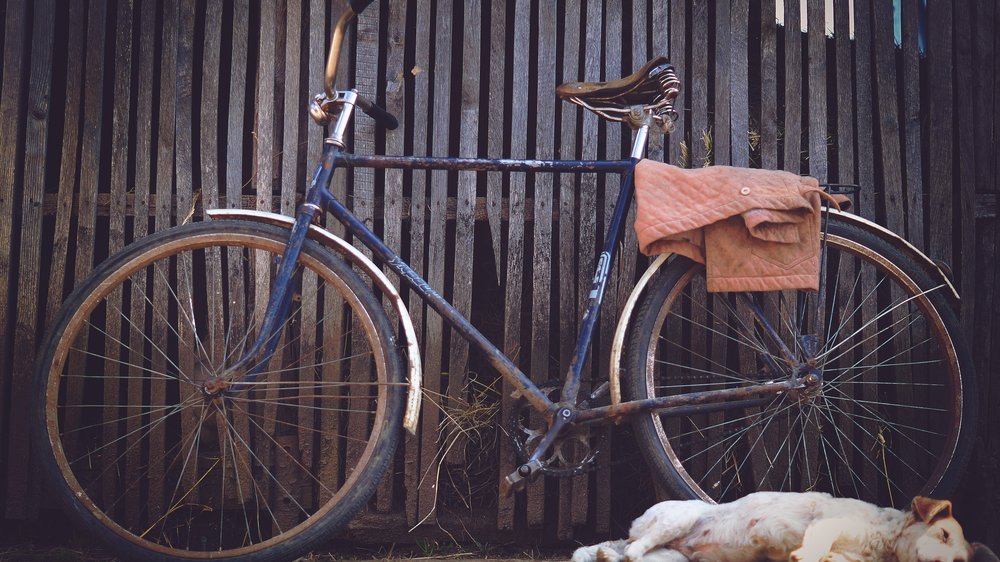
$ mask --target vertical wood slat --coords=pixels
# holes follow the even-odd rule
[[[731,153],[732,129],[730,96],[726,94],[731,92],[731,63],[732,55],[731,0],[715,0],[715,22],[714,20],[715,41],[713,46],[715,71],[712,130],[712,165],[729,165],[731,161]]]
[[[749,0],[734,0],[730,8],[730,75],[729,100],[731,125],[730,129],[731,137],[730,143],[731,157],[731,165],[739,167],[750,167],[749,144],[750,115],[749,98],[748,24],[749,18]]]
[[[897,97],[892,5],[884,2],[873,2],[874,25],[872,29],[872,44],[875,55],[875,72],[879,117],[877,121],[880,136],[878,140],[881,150],[882,207],[885,211],[884,224],[894,231],[905,237],[904,200],[902,192],[902,176],[900,156]]]
[[[406,99],[405,79],[411,75],[404,66],[404,54],[408,43],[412,41],[412,33],[407,28],[407,2],[403,0],[392,0],[389,5],[389,36],[387,42],[386,67],[386,109],[394,115],[401,117],[405,115]],[[403,226],[403,187],[404,175],[402,170],[385,170],[384,241],[392,249],[402,256]],[[404,465],[405,511],[408,526],[416,524],[417,512],[416,491],[419,479],[417,457],[419,449],[419,437],[406,433],[403,448],[406,461]],[[395,131],[386,131],[386,154],[403,154],[405,140],[409,132],[408,124],[405,119],[400,119],[400,125]],[[395,326],[398,320],[393,316],[389,316]]]
[[[132,239],[139,239],[147,235],[149,226],[148,220],[152,153],[152,131],[147,127],[137,128],[134,142],[136,147],[134,180],[135,192],[135,215],[133,222]],[[138,49],[138,99],[150,99],[153,90],[154,50],[156,15],[154,10],[140,10],[140,39]],[[145,345],[144,335],[138,330],[130,330],[128,343],[131,348],[129,362],[137,367],[131,367],[127,390],[128,402],[134,404],[142,403],[143,391],[142,366],[145,359],[143,349]],[[130,481],[135,478],[147,463],[136,446],[141,419],[131,416],[126,422],[126,432],[130,437],[126,441],[125,478]],[[129,307],[131,320],[138,326],[146,325],[147,295],[144,290],[134,290],[131,296]],[[128,492],[125,499],[126,517],[132,521],[137,520],[140,508],[138,488]],[[136,287],[146,287],[146,272],[139,272],[133,278]]]
[[[531,242],[532,250],[530,359],[530,374],[536,383],[543,384],[550,378],[550,323],[552,308],[550,301],[552,254],[552,202],[553,178],[551,173],[534,174],[534,221]],[[535,159],[552,159],[554,154],[555,104],[554,89],[556,85],[556,36],[557,32],[555,3],[538,3],[538,40],[537,63],[535,139]],[[540,485],[529,491],[527,519],[529,527],[541,527],[545,521],[545,494],[542,487],[546,482],[539,480]]]
[[[127,1],[119,4],[117,8],[114,74],[111,147],[111,162],[108,255],[112,255],[122,249],[125,243],[125,201],[129,136],[129,114],[132,47],[131,43],[132,27],[132,3]],[[105,372],[103,403],[110,405],[119,403],[119,382],[115,376],[120,366],[119,349],[114,338],[105,337],[105,359],[103,368]],[[122,292],[120,288],[111,292],[106,299],[106,315],[104,333],[116,335],[121,333],[122,319],[128,317],[122,308]],[[110,447],[111,454],[102,455],[103,474],[101,488],[104,505],[111,505],[114,501],[117,448]],[[113,443],[118,435],[118,428],[115,422],[118,413],[111,407],[103,409],[102,437],[105,443]]]
[[[509,212],[504,299],[504,330],[503,351],[515,365],[521,366],[522,353],[521,313],[523,290],[523,276],[526,180],[524,173],[511,173],[509,179],[508,208]],[[512,120],[510,129],[511,147],[511,158],[523,158],[527,157],[528,73],[523,71],[529,68],[528,49],[516,49],[513,55]],[[514,45],[524,45],[529,41],[530,0],[515,0]],[[505,440],[501,447],[499,478],[502,482],[506,475],[512,472],[517,461],[513,454],[511,445]],[[501,421],[509,428],[514,415],[510,393],[513,387],[504,381],[502,394]],[[503,528],[512,523],[513,507],[512,502],[513,498],[509,498],[498,516],[498,524]],[[538,493],[536,486],[528,493]]]
[[[857,172],[856,183],[861,186],[858,196],[858,213],[867,218],[876,220],[874,155],[869,148],[873,142],[873,106],[874,98],[872,84],[872,4],[871,0],[854,0],[855,20],[855,99],[857,110],[855,121]],[[860,289],[863,295],[871,294],[875,286],[875,276],[871,267],[863,267],[859,265],[853,272],[861,282]],[[875,303],[869,298],[862,308],[862,326],[873,317]],[[862,482],[872,482],[875,477],[875,469],[867,462],[862,468]],[[862,356],[867,356],[873,346],[865,345],[861,349]],[[868,338],[872,335],[870,329],[862,333],[862,338]],[[873,399],[867,392],[866,399]]]
[[[825,2],[807,2],[808,81],[809,174],[817,179],[822,183],[827,181],[828,169],[827,125],[828,121],[827,108],[826,65],[827,67],[826,50]]]
[[[193,58],[195,6],[193,0],[181,0],[174,15],[176,19],[176,80],[167,87],[173,86],[175,98],[175,153],[174,158],[176,215],[175,224],[189,223],[194,217],[193,175],[193,141],[194,137],[193,122],[194,110],[192,106],[194,62]],[[195,286],[195,267],[192,254],[180,254],[176,264],[176,277],[171,296],[177,300],[177,333],[179,353],[177,361],[181,371],[194,379],[196,364],[212,364],[199,339],[195,329],[197,313],[193,305],[196,294],[201,293],[203,288]],[[182,426],[186,430],[196,427],[198,416],[194,411],[186,411],[181,414]],[[182,400],[193,397],[198,390],[188,385],[180,389]],[[185,474],[187,484],[192,485],[197,477],[193,470]],[[218,426],[223,426],[221,417],[217,417]],[[219,435],[220,443],[224,443],[223,436]]]
[[[574,347],[574,339],[570,334],[577,334],[577,313],[578,309],[576,293],[578,280],[575,269],[576,253],[576,205],[577,177],[572,174],[559,174],[559,209],[560,219],[558,227],[559,251],[559,310],[560,328],[559,357],[560,373],[567,373]],[[572,526],[585,523],[587,518],[589,477],[581,474],[573,479],[560,481],[560,499],[557,526],[560,538],[572,532]],[[575,81],[579,79],[580,28],[582,5],[580,0],[568,0],[565,7],[562,72],[561,82]],[[565,159],[575,159],[580,148],[577,142],[577,108],[567,103],[559,103],[561,122],[559,146],[559,157]]]
[[[957,219],[959,223],[959,253],[952,264],[960,283],[961,302],[960,307],[960,319],[966,335],[974,333],[973,323],[976,306],[975,275],[975,253],[976,243],[975,198],[976,192],[975,137],[973,109],[973,96],[963,92],[955,98],[957,151],[957,177],[952,177],[952,185],[957,181],[957,193],[953,191],[958,207]],[[972,41],[974,29],[972,23],[972,6],[967,3],[959,3],[954,12],[954,59],[956,84],[973,84],[974,75],[977,70],[973,65]]]
[[[760,141],[759,140],[761,165],[762,169],[778,169],[778,122],[777,103],[778,95],[777,72],[777,39],[778,27],[776,23],[776,5],[772,2],[762,2],[761,19],[761,90]]]
[[[783,170],[800,173],[801,152],[802,82],[800,7],[799,0],[787,0],[785,4],[784,31],[785,35],[785,58],[784,97],[785,105],[783,139]]]
[[[46,179],[46,140],[52,73],[54,23],[52,19],[54,4],[49,0],[34,3],[31,36],[31,59],[24,135],[23,202],[21,208],[21,232],[17,292],[17,314],[14,341],[14,365],[10,391],[10,434],[8,444],[8,459],[27,459],[29,448],[30,393],[35,355],[38,310],[42,225],[42,208]],[[38,480],[31,477],[30,462],[8,463],[7,486],[7,515],[15,517],[36,516],[39,503],[31,500],[39,488]],[[6,67],[16,72],[20,72],[20,67]]]
[[[579,217],[577,231],[577,290],[574,317],[581,318],[586,306],[587,298],[592,286],[596,251],[597,209],[597,178],[595,174],[582,174],[579,179],[579,187],[577,196]],[[603,11],[599,0],[585,0],[585,19],[582,78],[587,81],[601,81],[601,44],[603,21]],[[598,132],[598,118],[590,112],[585,111],[582,118],[579,153],[583,159],[592,159],[597,157],[597,142],[586,142],[582,139],[596,139]],[[593,367],[593,352],[588,352],[582,370],[581,380],[590,380]],[[574,494],[592,493],[582,479],[578,479],[574,487]],[[584,503],[583,499],[578,497],[573,500],[577,504]],[[595,512],[594,519],[600,519]]]
[[[414,66],[410,71],[413,77],[413,154],[419,156],[428,155],[428,130],[429,82],[429,33],[418,33],[415,38],[415,53]],[[409,264],[417,274],[424,276],[424,243],[427,172],[414,170],[411,177],[410,244]],[[408,522],[412,527],[424,514],[419,501],[420,489],[428,476],[428,468],[422,462],[422,454],[415,451],[409,462],[415,462],[419,477],[415,488],[408,489],[407,500]],[[410,293],[409,310],[423,351],[426,340],[423,335],[424,304],[414,291]],[[431,1],[417,1],[416,26],[418,30],[430,30]],[[420,449],[426,445],[426,436],[437,428],[427,423],[427,414],[436,407],[431,400],[423,400]],[[423,355],[425,377],[427,372],[426,359]]]
[[[465,4],[463,18],[465,23],[462,35],[461,111],[459,117],[459,157],[475,157],[478,152],[477,144],[480,122],[480,23],[482,8],[479,0],[468,0]],[[475,211],[477,176],[476,172],[459,172],[456,197],[455,246],[453,270],[453,292],[452,303],[463,316],[470,317],[472,312],[473,268],[475,237]],[[449,375],[448,395],[451,402],[459,406],[470,391],[468,387],[469,343],[453,330],[451,334],[448,371]],[[449,464],[465,464],[466,439],[452,427],[455,436],[449,435]]]
[[[172,202],[174,186],[172,163],[174,158],[175,128],[175,97],[173,87],[160,87],[160,116],[157,143],[155,190],[156,196],[154,229],[158,232],[168,229],[172,224]],[[169,288],[166,284],[169,273],[165,263],[158,262],[153,269],[152,322],[153,330],[152,345],[159,350],[168,350],[166,318],[162,311],[168,310]],[[163,33],[160,66],[161,84],[176,84],[176,18],[178,7],[176,1],[169,0],[163,4]],[[174,499],[168,496],[171,492],[151,485],[149,493],[149,517],[154,520],[169,510]],[[156,423],[156,428],[150,435],[150,451],[168,451],[166,445],[168,437],[162,423],[158,423],[164,415],[154,409],[149,421]],[[156,459],[151,452],[149,462],[150,481],[161,482],[169,461],[165,454]],[[158,378],[151,381],[150,386],[151,405],[157,406],[167,404],[166,384]],[[165,373],[170,360],[164,353],[156,353],[152,359],[152,370]],[[195,466],[188,464],[191,473],[195,472]]]
[[[903,62],[902,68],[903,100],[903,124],[905,139],[902,167],[905,183],[906,234],[908,240],[921,250],[926,247],[924,227],[924,214],[923,159],[921,137],[919,20],[919,5],[903,3],[902,8],[902,40]],[[839,56],[840,43],[838,40],[838,80],[840,79]],[[845,5],[843,18],[847,17]]]
[[[928,254],[933,259],[942,259],[946,262],[953,263],[952,239],[953,223],[952,203],[953,167],[953,94],[952,90],[953,72],[953,49],[952,45],[953,23],[951,0],[927,0],[927,21],[936,23],[927,28],[927,63],[929,68],[934,68],[936,73],[935,80],[930,83],[928,114],[935,116],[935,133],[931,135],[928,148],[929,172],[927,183],[929,190],[929,208],[935,211],[928,216],[929,237]]]
[[[433,90],[433,104],[431,108],[431,154],[448,154],[449,144],[452,26],[452,1],[441,0],[436,5],[434,41],[435,53],[431,75]],[[428,266],[426,279],[430,285],[441,294],[445,294],[445,239],[448,172],[441,170],[433,170],[430,175],[431,190],[429,204],[430,221],[428,229]],[[420,491],[419,508],[422,517],[429,516],[434,510],[437,497],[437,466],[440,459],[438,443],[440,408],[434,408],[425,412],[423,423],[424,431],[421,452],[421,466],[426,476]],[[436,312],[426,316],[426,338],[423,349],[425,367],[424,388],[440,399],[445,390],[443,384],[444,335],[442,318]]]
[[[14,0],[7,3],[6,9],[3,51],[3,80],[0,92],[0,113],[6,117],[0,121],[0,162],[15,162],[18,146],[18,139],[22,122],[21,111],[22,69],[26,58],[27,3],[23,0]],[[0,214],[0,259],[0,279],[10,279],[14,248],[12,244],[12,225],[15,207],[15,166],[0,166]],[[11,340],[14,334],[10,333],[7,319],[11,317],[9,283],[0,283],[0,341],[0,368],[5,369],[12,359]],[[7,385],[0,382],[0,438],[7,439]],[[18,515],[7,508],[8,517]]]
[[[78,173],[79,189],[76,223],[76,247],[74,267],[74,281],[80,281],[89,273],[93,262],[96,216],[96,199],[99,179],[103,101],[103,61],[106,38],[106,7],[100,3],[90,4],[87,19],[87,41],[84,101],[84,118],[81,139],[80,169]],[[83,382],[81,377],[72,376],[67,384],[67,394],[73,396],[82,396]],[[77,429],[80,423],[80,413],[74,407],[68,411],[64,423],[67,430]],[[83,373],[84,363],[80,355],[69,363],[71,376]],[[77,339],[77,346],[86,345],[89,329],[84,327]]]
[[[669,161],[678,166],[684,166],[684,158],[683,149],[686,137],[688,115],[690,111],[686,101],[690,99],[686,59],[687,55],[686,38],[687,1],[671,1],[670,6],[669,23],[669,48],[673,65],[682,86],[682,90],[675,103],[679,116],[675,124],[674,130],[669,136],[669,143],[673,146]]]
[[[489,104],[493,109],[488,116],[488,155],[503,155],[505,139],[505,127],[504,110],[507,106],[506,94],[509,90],[505,80],[507,60],[506,39],[508,32],[506,2],[490,2],[490,43]],[[498,284],[502,284],[504,260],[501,223],[504,174],[487,174],[487,210]],[[514,529],[515,501],[511,495],[499,494],[497,510],[497,527],[502,530]],[[500,440],[498,464],[500,468],[498,489],[503,490],[505,476],[514,468],[513,448],[507,440]],[[508,427],[511,419],[511,408],[509,395],[510,384],[500,383],[501,423]]]
[[[599,321],[600,338],[595,338],[593,345],[596,351],[592,356],[596,362],[593,372],[603,373],[609,364],[617,300],[618,271],[606,263],[607,286]],[[602,67],[604,80],[613,80],[623,75],[622,54],[622,3],[614,0],[606,0],[604,6],[604,58]],[[596,488],[592,492],[596,497],[595,516],[595,529],[602,534],[610,529],[611,467],[603,466],[598,468],[596,479]],[[598,183],[599,190],[603,183],[603,192],[597,196],[604,201],[603,224],[598,227],[598,247],[602,249],[609,229],[620,187],[621,176],[617,174],[603,174]],[[612,122],[604,122],[605,142],[604,159],[616,159],[621,156],[622,127]],[[604,450],[612,450],[612,434],[608,426],[596,430],[598,447]],[[602,261],[611,258],[602,253],[596,268],[602,268]]]

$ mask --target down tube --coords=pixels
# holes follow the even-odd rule
[[[623,177],[620,192],[614,208],[614,213],[607,232],[603,250],[600,255],[593,280],[592,288],[588,297],[588,305],[583,317],[580,332],[561,396],[561,402],[575,404],[580,387],[582,370],[601,308],[602,300],[606,290],[610,267],[614,261],[616,250],[623,233],[625,217],[631,205],[634,190],[633,175],[638,158],[632,158],[630,166]]]
[[[540,412],[554,412],[557,408],[552,401],[535,386],[529,378],[447,301],[439,294],[418,274],[387,246],[329,192],[324,190],[323,195],[328,211],[380,259],[412,287],[448,324],[482,352],[493,366]]]

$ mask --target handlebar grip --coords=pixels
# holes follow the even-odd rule
[[[367,103],[359,103],[359,107],[368,115],[374,119],[381,126],[389,130],[395,130],[398,126],[398,120],[394,115],[383,108],[373,103],[369,102]]]
[[[355,14],[359,15],[375,0],[349,0],[349,4],[352,10]]]

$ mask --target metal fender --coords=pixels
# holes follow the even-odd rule
[[[667,260],[671,254],[666,253],[657,256],[642,276],[632,291],[624,306],[615,331],[611,352],[609,376],[609,387],[612,407],[621,403],[620,371],[620,361],[629,320],[642,293],[647,285],[654,275]]]
[[[914,260],[932,280],[936,280],[948,287],[956,303],[960,298],[951,280],[938,264],[910,243],[895,233],[881,225],[854,214],[830,208],[829,212],[845,223],[855,225],[883,239]],[[620,375],[621,357],[625,338],[634,309],[646,286],[653,276],[666,262],[670,254],[664,254],[657,257],[645,272],[631,292],[618,321],[612,345],[609,374],[610,393],[612,405],[618,405],[621,401]]]
[[[408,389],[407,404],[403,422],[405,429],[412,434],[416,433],[421,401],[421,360],[414,327],[406,307],[396,288],[382,270],[356,248],[344,240],[315,225],[311,225],[308,236],[312,239],[340,254],[344,259],[363,270],[376,284],[387,297],[396,311],[403,328],[408,364]],[[230,209],[214,209],[205,212],[212,220],[241,220],[273,224],[290,230],[294,223],[294,218],[274,213],[250,210]]]
[[[836,216],[845,223],[852,224],[870,232],[891,244],[897,249],[914,260],[924,271],[930,279],[939,281],[947,286],[954,301],[953,306],[960,300],[960,296],[948,275],[942,270],[941,266],[905,239],[883,226],[870,220],[848,212],[830,209],[830,213]]]

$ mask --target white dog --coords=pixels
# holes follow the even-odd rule
[[[710,504],[699,500],[663,502],[653,506],[633,522],[628,539],[578,549],[573,556],[573,562],[655,561],[660,562],[754,562],[759,561],[832,562],[970,562],[973,548],[966,541],[961,527],[951,515],[951,502],[921,497],[914,498],[910,511],[882,508],[857,500],[836,498],[824,493],[791,493],[759,492],[727,504]]]

